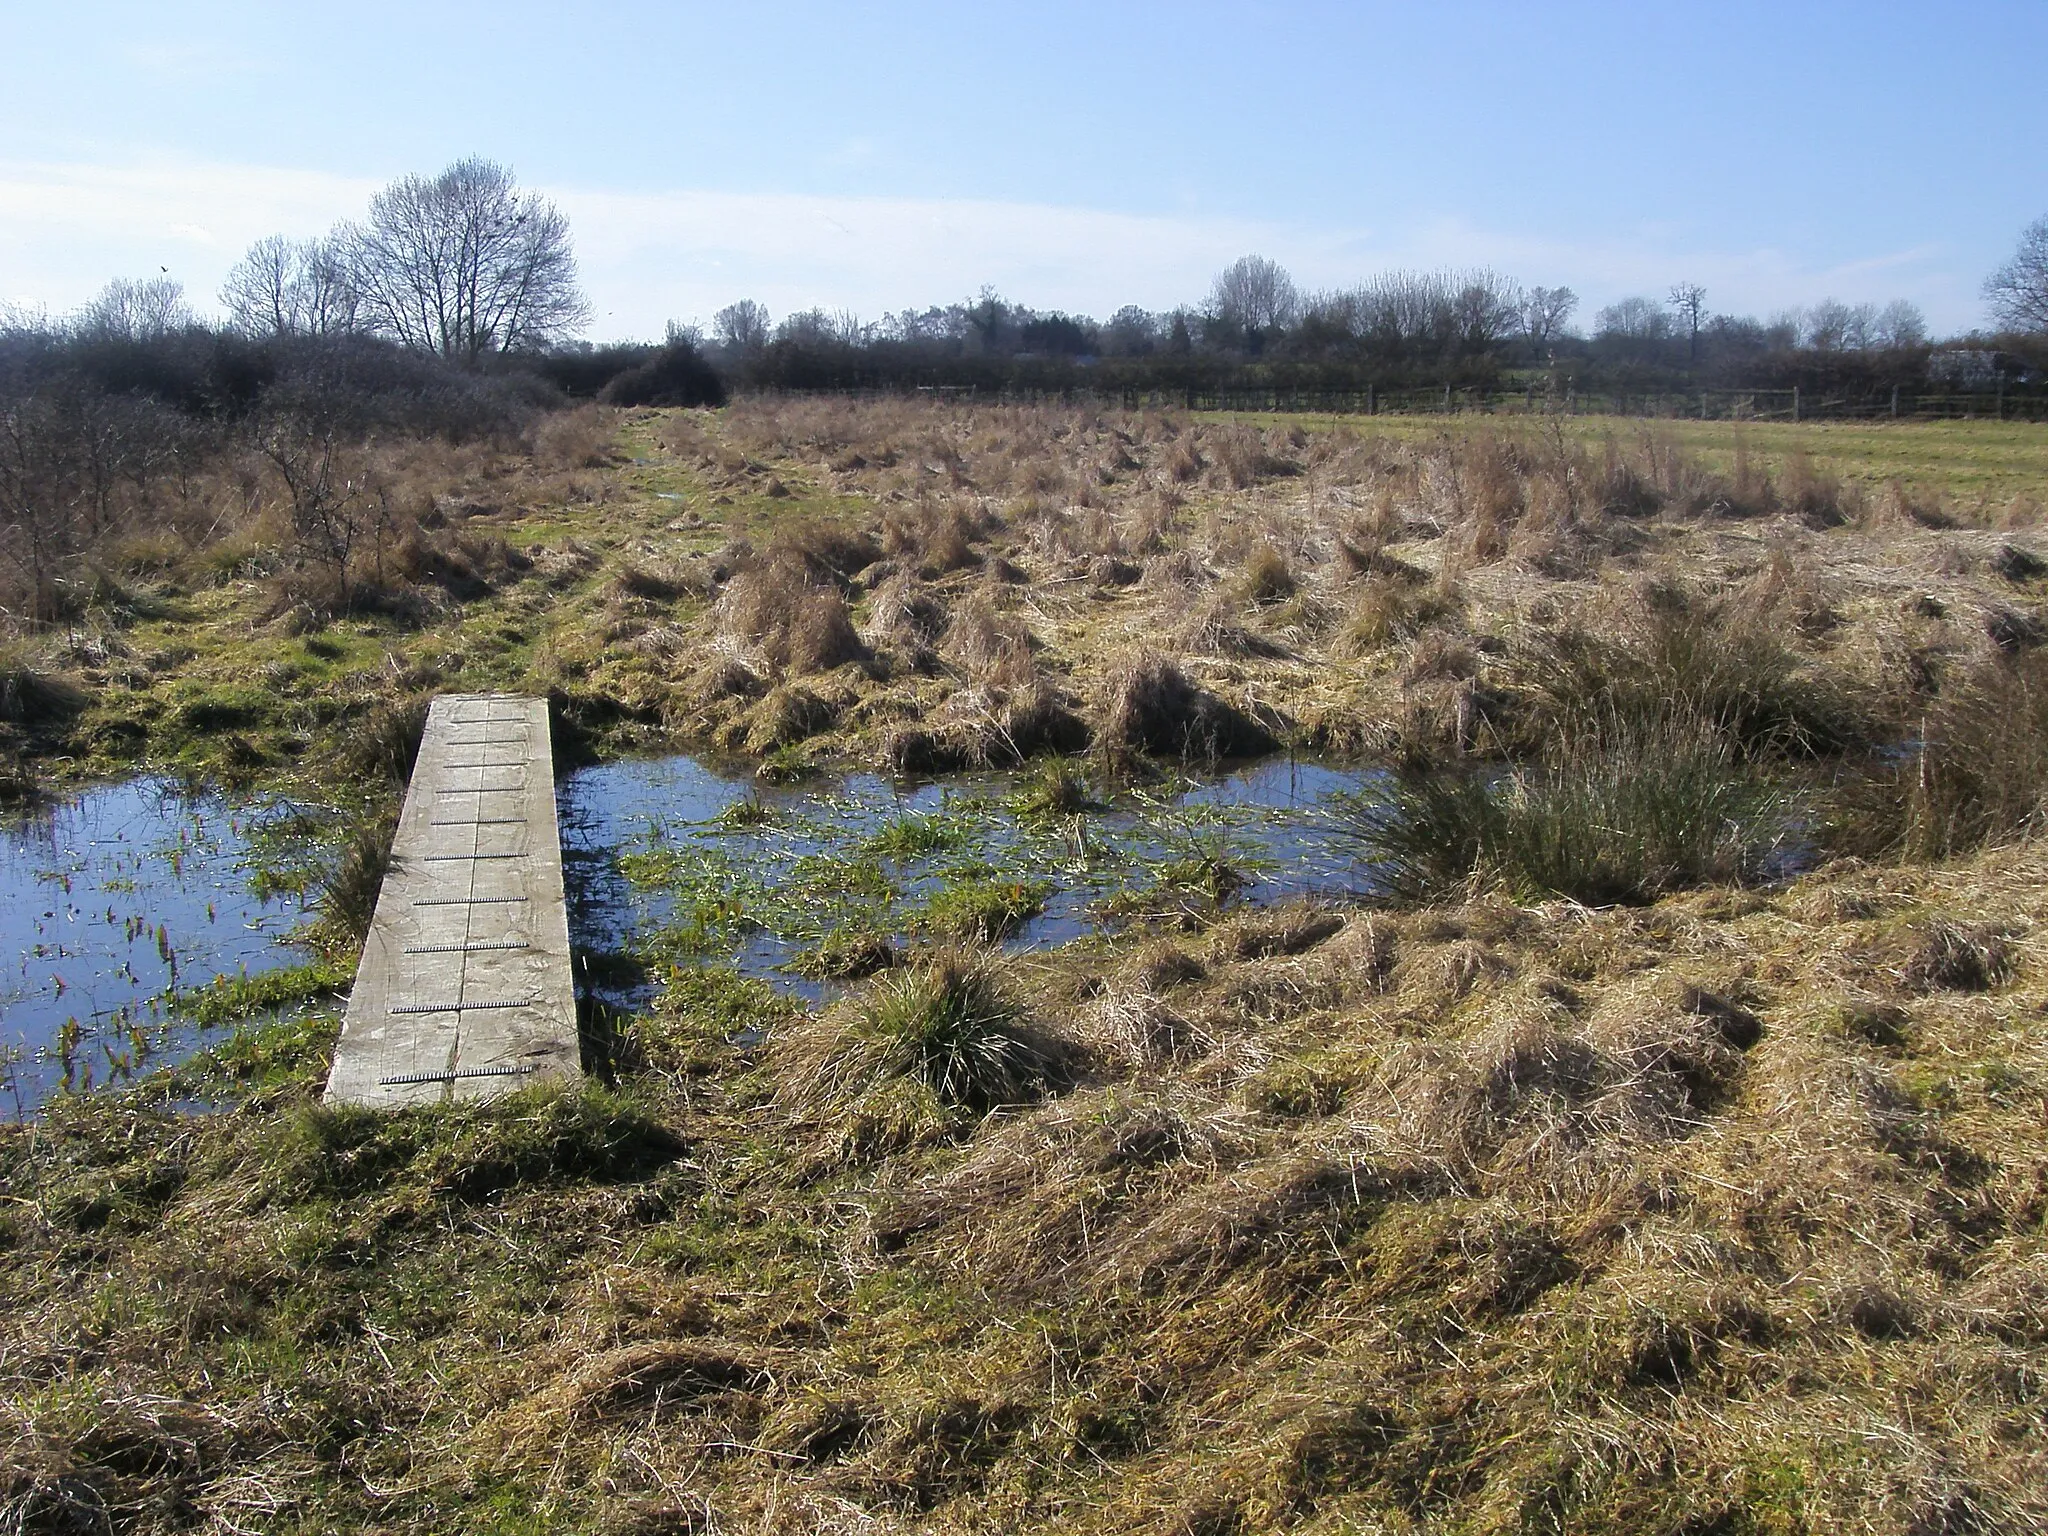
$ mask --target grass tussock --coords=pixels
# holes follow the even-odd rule
[[[816,581],[803,560],[774,555],[737,573],[724,587],[717,608],[721,636],[741,657],[772,673],[801,675],[828,671],[845,664],[864,660],[867,652],[855,628],[850,608],[838,586]]]
[[[774,1070],[783,1095],[809,1119],[856,1122],[862,1141],[878,1131],[891,1141],[952,1118],[1030,1102],[1059,1080],[1065,1069],[1063,1052],[1030,1022],[989,956],[970,950],[944,950],[931,953],[868,983],[862,991],[775,1043]]]
[[[2035,835],[2048,800],[2048,653],[2030,651],[2016,656],[1997,654],[1984,658],[1944,688],[1917,722],[1917,731],[1897,755],[1851,789],[1845,799],[1837,839],[1856,851],[1919,860],[1947,859],[1991,845]]]
[[[1250,716],[1192,680],[1177,661],[1161,653],[1139,649],[1120,660],[1106,676],[1096,704],[1096,737],[1109,752],[1139,752],[1171,760],[1205,762],[1266,752],[1275,744],[1271,733]]]
[[[1357,838],[1391,887],[1417,899],[1440,899],[1468,885],[1498,883],[1519,896],[1539,900],[1559,897],[1594,905],[1647,902],[1670,892],[1711,883],[1741,883],[1760,874],[1787,837],[1791,804],[1758,770],[1740,761],[1730,743],[1703,720],[1681,716],[1649,725],[1617,718],[1562,741],[1541,764],[1496,778],[1473,772],[1416,772],[1396,778],[1384,795],[1351,799],[1341,830]]]

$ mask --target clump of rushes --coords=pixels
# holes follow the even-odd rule
[[[818,770],[803,742],[792,742],[775,748],[764,756],[755,774],[761,782],[773,785],[781,785],[799,782],[814,775]]]
[[[356,825],[345,839],[337,865],[319,900],[320,917],[315,925],[315,938],[322,950],[352,955],[358,950],[369,929],[389,862],[396,825],[395,816],[389,812]]]
[[[1833,840],[1850,851],[1928,860],[1951,858],[1987,846],[2025,838],[2040,828],[2048,795],[2048,652],[2032,651],[2016,657],[1991,657],[1947,687],[1924,718],[1914,752],[1886,764],[1866,782],[1851,786],[1841,797]]]
[[[1174,658],[1140,648],[1121,658],[1107,673],[1097,698],[1098,740],[1111,764],[1127,761],[1131,753],[1141,752],[1168,759],[1205,760],[1257,755],[1277,745],[1271,733],[1249,716],[1191,679]]]
[[[1041,818],[1081,814],[1092,806],[1086,775],[1082,766],[1070,758],[1056,757],[1043,760],[1021,777],[1010,801],[1011,810],[1019,816]]]
[[[1525,898],[1563,897],[1591,905],[1643,903],[1672,891],[1707,883],[1740,881],[1758,875],[1783,841],[1791,810],[1785,796],[1705,722],[1684,718],[1648,724],[1621,721],[1555,750],[1541,766],[1494,780],[1455,772],[1415,773],[1397,779],[1381,794],[1363,793],[1345,798],[1338,828],[1357,839],[1393,890],[1415,899],[1440,899],[1472,885],[1497,883]]]
[[[907,1085],[923,1089],[948,1110],[976,1112],[1033,1101],[1063,1077],[1062,1052],[1030,1026],[986,954],[945,950],[881,977],[819,1018],[813,1026],[792,1033],[776,1062],[793,1097],[811,1109],[846,1109],[877,1092]]]
[[[1041,913],[1054,888],[1050,881],[975,877],[948,885],[929,898],[917,920],[919,929],[936,937],[991,944],[1013,931],[1026,920]]]
[[[935,853],[957,849],[965,842],[965,830],[956,823],[937,815],[913,814],[904,815],[884,824],[868,836],[860,846],[861,853],[871,856],[906,861],[927,857]]]
[[[1206,924],[1252,883],[1253,873],[1218,840],[1191,838],[1183,848],[1146,866],[1151,882],[1142,888],[1114,893],[1099,904],[1097,911],[1110,919],[1166,922],[1192,929]]]
[[[1677,710],[1705,720],[1747,752],[1814,753],[1854,745],[1868,733],[1852,701],[1831,681],[1804,668],[1776,632],[1754,619],[1685,591],[1658,589],[1640,594],[1636,610],[1613,635],[1570,626],[1531,639],[1510,672],[1532,705],[1532,732],[1538,739],[1603,727],[1616,718],[1652,724]]]
[[[1260,606],[1270,606],[1292,596],[1297,588],[1297,579],[1285,556],[1269,542],[1261,542],[1249,554],[1244,565],[1241,594],[1245,601]]]
[[[782,817],[775,808],[764,803],[757,793],[751,793],[725,807],[714,819],[718,826],[727,831],[742,831],[778,824]]]
[[[403,785],[409,781],[423,736],[430,700],[414,695],[376,709],[351,740],[349,754],[353,766],[366,775]]]

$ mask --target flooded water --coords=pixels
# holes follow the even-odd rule
[[[900,945],[958,914],[958,893],[1009,900],[1020,915],[1000,940],[1010,950],[1052,946],[1136,916],[1214,901],[1266,903],[1304,894],[1349,893],[1366,873],[1326,831],[1330,798],[1363,786],[1372,772],[1273,758],[1226,774],[1149,793],[1125,792],[1073,814],[1033,814],[1015,801],[1028,775],[961,775],[911,785],[863,774],[773,789],[684,756],[598,765],[565,777],[558,796],[572,937],[598,963],[585,972],[585,989],[618,1007],[644,1004],[651,985],[630,966],[604,965],[605,957],[728,963],[813,999],[829,988],[815,957],[850,935]]]
[[[1330,796],[1366,784],[1371,774],[1282,758],[1148,792],[1126,791],[1074,810],[1037,815],[1017,798],[1029,775],[968,775],[910,785],[862,774],[774,789],[685,755],[602,764],[565,774],[557,788],[571,931],[585,993],[624,1008],[646,1003],[660,962],[728,964],[813,999],[859,967],[817,958],[860,942],[892,945],[969,930],[990,909],[988,933],[1013,950],[1050,946],[1140,917],[1358,889],[1363,873],[1322,829]],[[148,776],[64,796],[0,824],[0,1080],[0,1116],[21,1117],[55,1093],[120,1085],[221,1038],[178,1017],[174,995],[225,977],[305,964],[309,956],[289,942],[327,865],[333,822],[322,810],[277,799],[239,802]]]
[[[173,988],[199,986],[212,978],[300,963],[307,957],[282,941],[302,920],[303,891],[313,880],[316,813],[281,800],[236,805],[216,795],[188,793],[171,779],[144,777],[68,795],[0,821],[0,1006],[0,1114],[18,1117],[57,1091],[105,1085],[180,1059],[204,1044],[204,1031],[176,1021],[166,1003]]]

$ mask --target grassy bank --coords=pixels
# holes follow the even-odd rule
[[[0,1528],[504,1531],[1969,1532],[2047,1525],[2048,1059],[2044,855],[2032,836],[2048,777],[2041,451],[2025,428],[1272,423],[892,402],[804,401],[581,419],[555,450],[451,450],[414,465],[433,548],[470,547],[471,586],[424,559],[385,611],[296,615],[264,547],[160,571],[67,636],[24,647],[20,743],[42,774],[153,762],[388,799],[426,693],[489,686],[552,694],[566,754],[672,741],[749,755],[777,775],[832,761],[917,772],[1043,758],[1025,791],[1048,814],[1085,816],[1095,783],[1283,743],[1387,761],[1394,788],[1344,819],[1397,877],[1374,907],[1233,912],[1206,899],[1053,952],[1004,959],[953,946],[996,930],[979,906],[822,1010],[689,964],[603,1047],[612,1082],[464,1110],[370,1117],[317,1106],[331,1017],[252,1031],[137,1096],[57,1104],[39,1125],[1,1129]],[[921,848],[935,829],[906,821],[875,856]],[[202,1118],[162,1106],[196,1094],[231,1106]]]
[[[202,1078],[250,1094],[242,1109],[199,1121],[133,1103],[61,1105],[41,1127],[6,1131],[5,1508],[31,1529],[804,1530],[2023,1530],[2048,1517],[2040,1414],[2048,1055],[2038,1024],[2042,861],[2031,849],[1936,871],[1841,867],[1767,896],[1720,892],[1607,912],[1484,901],[1391,914],[1266,913],[1111,953],[1042,955],[977,973],[915,968],[810,1019],[755,986],[694,972],[630,1032],[634,1065],[614,1090],[381,1118],[315,1108],[322,1033],[241,1045]],[[738,1023],[767,1030],[759,1050],[727,1043]]]

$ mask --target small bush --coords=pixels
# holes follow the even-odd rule
[[[689,342],[677,339],[662,348],[652,358],[611,378],[597,396],[602,404],[627,407],[660,406],[723,406],[728,399],[726,387],[714,369]]]

